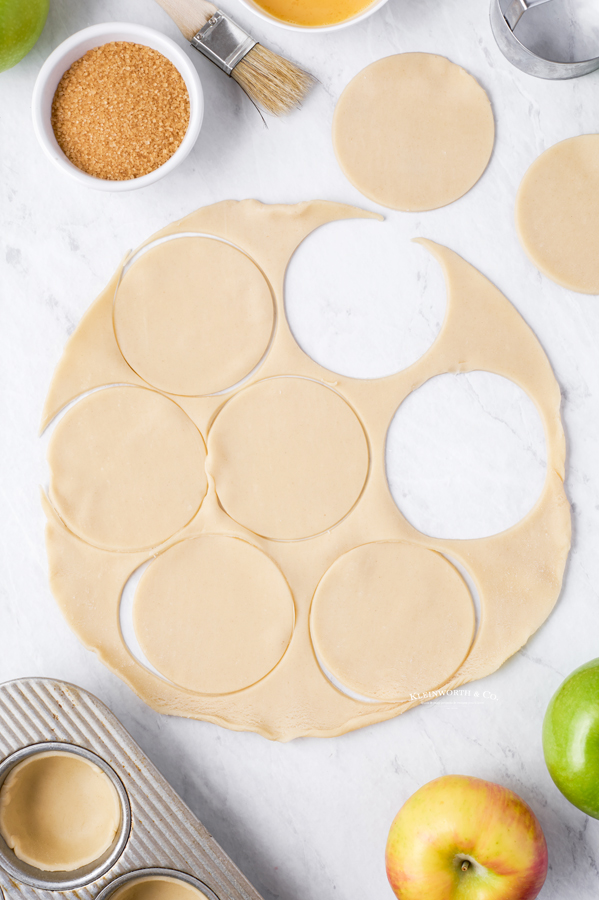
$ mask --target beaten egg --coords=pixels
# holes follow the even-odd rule
[[[288,24],[312,27],[321,27],[341,23],[358,15],[373,5],[374,0],[254,0],[256,5],[272,16]]]

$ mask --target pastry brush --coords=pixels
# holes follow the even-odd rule
[[[191,44],[237,82],[254,102],[270,113],[281,116],[299,105],[316,80],[308,73],[258,43],[223,12],[206,0],[157,0]]]

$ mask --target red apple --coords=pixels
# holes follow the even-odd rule
[[[396,895],[401,900],[531,900],[537,896],[546,878],[548,859],[546,841],[539,822],[530,808],[517,794],[499,785],[469,776],[448,775],[429,782],[413,794],[398,813],[391,827],[386,850],[387,876]]]

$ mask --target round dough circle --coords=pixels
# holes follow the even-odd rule
[[[274,306],[270,288],[262,272],[244,253],[223,241],[202,237],[183,237],[167,241],[148,250],[126,272],[117,291],[114,309],[115,332],[123,356],[134,371],[149,384],[161,390],[178,395],[205,395],[231,388],[249,374],[262,358],[268,347],[274,323]]]
[[[12,769],[3,784],[0,793],[0,833],[19,859],[43,871],[74,871],[99,859],[113,844],[121,819],[121,808],[118,794],[109,777],[95,764],[70,752],[51,751],[39,753],[24,760]]]
[[[145,876],[129,881],[110,894],[110,900],[206,900],[206,895],[196,887],[181,879],[175,877],[155,876]]]
[[[599,240],[599,134],[589,134],[568,139],[551,147],[539,156],[527,171],[521,183],[516,200],[516,222],[519,238],[523,248],[535,266],[546,276],[563,287],[586,294],[599,294],[599,254],[597,249]]]
[[[217,417],[208,437],[210,471],[215,480],[218,497],[224,509],[234,520],[261,536],[277,540],[297,540],[320,534],[337,524],[354,506],[364,488],[369,466],[369,449],[362,425],[351,407],[335,392],[321,383],[298,377],[277,377],[256,383],[229,400]]]
[[[196,514],[208,489],[205,468],[206,451],[202,437],[191,419],[171,400],[152,390],[135,387],[112,387],[89,395],[69,410],[57,425],[49,445],[50,497],[63,521],[76,534],[88,542],[103,549],[130,551],[157,546],[184,527]]]
[[[133,612],[135,632],[144,653],[160,673],[178,686],[200,693],[225,694],[246,688],[266,676],[280,661],[290,641],[294,625],[294,604],[288,584],[275,563],[259,549],[241,539],[217,535],[204,535],[175,545],[155,560],[143,575],[135,595]]]
[[[390,541],[362,545],[348,552],[334,563],[325,574],[315,592],[311,614],[311,632],[315,648],[324,666],[344,685],[362,695],[382,701],[408,700],[413,695],[438,688],[456,672],[468,653],[474,636],[475,614],[472,599],[466,584],[454,566],[440,554],[414,544]]]
[[[470,190],[485,171],[493,150],[495,129],[491,104],[485,91],[468,72],[443,57],[425,53],[404,53],[379,60],[362,70],[346,87],[337,104],[333,124],[333,143],[338,162],[347,178],[366,197],[384,206],[405,211],[424,211],[442,207],[458,199]]]

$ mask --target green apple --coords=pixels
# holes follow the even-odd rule
[[[49,9],[49,0],[0,0],[0,72],[10,68],[20,61],[31,49],[37,41],[43,29]]]
[[[537,896],[545,881],[548,863],[547,845],[540,824],[531,809],[517,794],[499,785],[469,776],[447,775],[430,782],[413,794],[403,806],[391,826],[386,851],[387,874],[392,888],[399,900],[531,900]]]
[[[550,775],[559,789],[571,803],[592,817],[599,818],[599,659],[594,659],[576,670],[568,676],[551,699],[545,715],[543,726],[543,746],[545,759]]]

